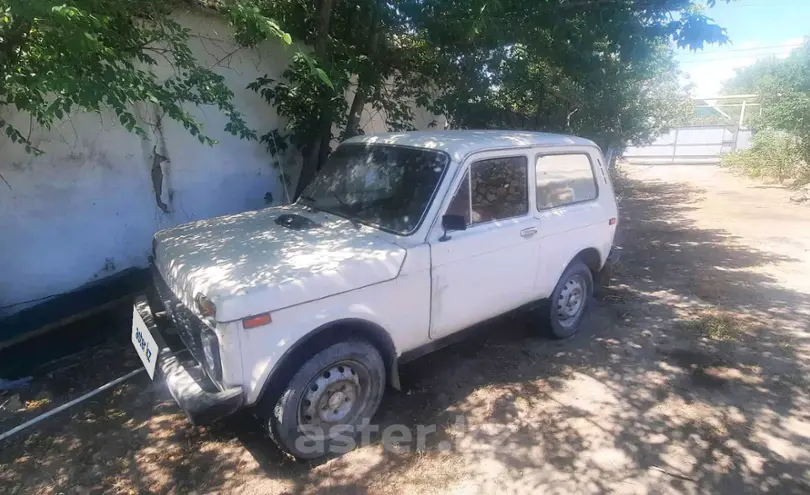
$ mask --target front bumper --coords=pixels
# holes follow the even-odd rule
[[[192,424],[206,424],[235,412],[243,406],[244,398],[241,387],[236,387],[219,390],[197,363],[190,363],[179,358],[183,350],[177,347],[168,345],[165,336],[168,327],[157,322],[145,295],[136,298],[135,306],[151,334],[161,349],[157,363],[160,376],[164,378],[172,397],[186,414]]]

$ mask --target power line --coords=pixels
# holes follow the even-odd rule
[[[789,44],[773,45],[756,47],[722,50],[722,54],[729,53],[744,52],[766,50],[773,50],[802,47],[805,43],[803,42],[798,42]],[[691,54],[691,56],[707,56],[722,55],[717,51],[713,51],[711,52],[700,52]]]
[[[772,0],[768,3],[758,3],[748,4],[739,2],[725,3],[722,4],[718,3],[713,7],[706,10],[710,12],[715,9],[739,8],[742,7],[773,7],[779,3],[788,4],[792,4],[799,3],[804,4],[806,0],[799,0],[795,1],[789,0]]]
[[[736,56],[722,57],[706,59],[679,61],[679,65],[700,64],[705,63],[725,61],[734,60],[749,60],[752,58],[756,59],[759,58],[763,58],[769,55],[775,56],[783,54],[775,53],[765,53],[757,55],[741,56]],[[788,55],[784,54],[786,56]]]
[[[550,6],[556,9],[567,9],[579,7],[584,7],[609,4],[613,4],[638,10],[661,7],[661,3],[654,0],[569,0]],[[717,9],[735,7],[751,7],[774,6],[770,3],[766,4],[744,4],[734,1],[731,3],[722,3],[718,0],[714,7],[707,7],[705,12],[710,14],[713,10]],[[778,1],[791,1],[789,0],[773,0],[774,4]]]
[[[714,58],[699,58],[687,60],[680,60],[678,61],[680,65],[707,63],[720,61],[737,60],[745,60],[765,58],[770,56],[777,57],[786,57],[790,55],[792,51],[804,45],[797,46],[783,45],[781,48],[789,49],[787,52],[777,51],[773,51],[747,54],[743,53],[737,53],[729,55],[725,55],[724,53],[710,53]]]

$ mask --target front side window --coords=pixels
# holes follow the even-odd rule
[[[447,155],[438,151],[383,145],[348,144],[339,147],[329,158],[323,168],[301,195],[301,199],[311,206],[401,235],[408,235],[417,229],[445,171],[448,161]]]
[[[598,193],[590,159],[587,154],[557,154],[553,155],[538,156],[536,164],[536,184],[537,208],[542,210],[595,199]]]
[[[468,225],[472,225],[520,216],[528,213],[528,166],[526,157],[508,157],[483,160],[473,163],[463,179],[462,183],[447,210],[448,214],[464,215]]]

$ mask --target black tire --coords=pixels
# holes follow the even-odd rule
[[[548,324],[548,329],[551,337],[557,339],[566,339],[571,337],[578,331],[593,293],[593,278],[590,270],[581,260],[574,260],[563,272],[549,300],[544,303],[541,310]],[[570,304],[572,297],[578,297],[579,303],[574,305]],[[578,286],[580,292],[579,296],[574,296]],[[564,313],[574,314],[565,318]],[[576,306],[576,311],[572,310],[573,306]]]
[[[369,342],[361,340],[352,340],[334,344],[311,357],[295,374],[279,398],[270,411],[259,411],[259,415],[265,418],[267,428],[271,437],[283,451],[301,460],[315,459],[331,453],[344,453],[355,448],[355,438],[369,422],[379,407],[385,389],[386,379],[385,365],[379,351]],[[323,419],[324,415],[339,417],[339,412],[345,414],[344,421],[338,420],[331,422]],[[335,398],[340,404],[332,404]]]

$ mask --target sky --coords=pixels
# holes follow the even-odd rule
[[[687,82],[694,84],[693,95],[698,97],[716,95],[720,91],[723,81],[732,77],[737,69],[753,64],[758,58],[770,56],[785,57],[802,42],[805,36],[810,36],[810,0],[737,0],[726,5],[722,0],[718,0],[714,8],[707,9],[706,14],[726,30],[731,42],[721,46],[708,45],[703,49],[695,52],[687,50],[677,50],[676,57],[682,69],[688,76]]]

